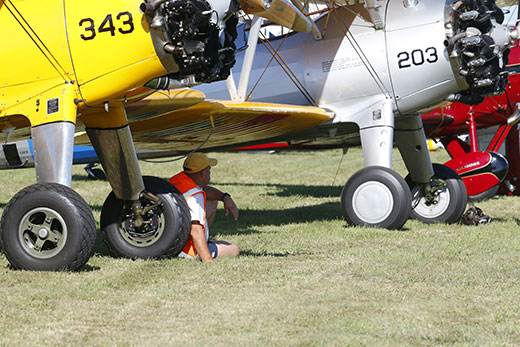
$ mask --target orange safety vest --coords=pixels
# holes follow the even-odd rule
[[[203,189],[196,185],[193,180],[189,177],[183,172],[181,172],[173,177],[168,181],[177,188],[183,195],[186,200],[198,194],[202,194],[204,199],[204,221],[200,221],[204,231],[206,235],[206,241],[208,238],[206,224],[206,195]],[[196,257],[197,253],[190,235],[186,244],[182,252],[191,257]]]

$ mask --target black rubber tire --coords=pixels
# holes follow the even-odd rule
[[[410,191],[403,178],[394,171],[386,167],[374,166],[370,166],[357,171],[346,183],[341,194],[341,206],[344,218],[350,225],[375,227],[391,229],[400,229],[409,218],[411,203],[411,196]],[[371,214],[369,210],[376,207],[379,204],[381,208],[376,211],[381,211],[385,210],[378,219],[371,219],[367,216]],[[385,201],[385,196],[390,204],[384,207],[380,203]]]
[[[157,227],[153,229],[151,238],[147,240],[132,236],[129,232],[130,228],[124,228],[129,220],[124,217],[129,209],[128,203],[116,198],[113,192],[109,194],[103,206],[101,214],[101,226],[105,243],[113,256],[121,257],[146,259],[151,257],[156,259],[174,257],[180,253],[185,245],[190,234],[191,219],[188,206],[182,194],[170,183],[160,178],[149,176],[143,176],[145,189],[159,198],[162,204],[161,211],[155,215],[159,218],[164,218],[163,222],[159,223]],[[141,203],[147,203],[142,198]]]
[[[416,183],[412,181],[409,174],[405,179],[410,189],[412,196],[412,209],[411,218],[416,219],[428,224],[435,223],[454,223],[460,220],[465,210],[467,202],[467,191],[464,183],[458,174],[453,169],[441,164],[433,163],[434,174],[434,178],[440,178],[446,182],[446,188],[439,194],[439,204],[434,206],[429,207],[426,205],[421,191]]]
[[[0,223],[0,246],[12,267],[18,269],[43,271],[76,270],[82,267],[93,254],[96,236],[96,224],[90,208],[83,198],[76,192],[69,187],[56,183],[42,183],[29,186],[15,194],[4,209]],[[35,233],[32,228],[36,227],[41,231],[49,226],[46,233],[50,231],[46,237],[40,237],[39,231]],[[57,239],[52,239],[53,232]],[[35,245],[40,241],[42,245]],[[52,222],[47,222],[46,218]]]

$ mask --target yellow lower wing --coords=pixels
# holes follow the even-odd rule
[[[317,107],[250,102],[237,102],[205,99],[204,93],[187,89],[182,90],[158,92],[140,99],[149,92],[147,90],[137,90],[119,103],[124,103],[135,144],[137,149],[165,150],[182,153],[191,151],[203,144],[202,149],[209,149],[223,147],[231,147],[274,139],[278,140],[291,139],[291,135],[312,129],[332,118],[333,114]],[[27,138],[30,134],[29,124],[24,116],[0,119],[0,125],[7,129],[11,141]],[[76,145],[90,145],[81,120],[93,113],[104,113],[103,109],[92,108],[82,111],[78,118],[75,140]],[[0,133],[5,138],[8,133]]]
[[[238,102],[215,100],[206,100],[193,106],[183,109],[166,113],[142,120],[138,113],[147,112],[147,108],[142,108],[137,112],[129,111],[128,115],[133,136],[137,148],[173,150],[183,152],[192,150],[207,140],[206,144],[202,148],[206,149],[227,146],[231,146],[285,136],[290,134],[297,133],[310,129],[332,118],[332,113],[316,107],[311,107],[275,104],[246,102]]]
[[[206,99],[203,93],[190,90],[179,90],[170,92],[158,92],[141,100],[127,104],[126,111],[136,149],[165,150],[182,153],[191,151],[204,144],[201,148],[207,150],[212,148],[237,146],[243,144],[272,139],[290,138],[290,134],[294,134],[311,129],[332,118],[333,114],[317,107],[248,102],[238,102]],[[89,144],[89,140],[85,133],[79,133],[75,140],[75,144]]]

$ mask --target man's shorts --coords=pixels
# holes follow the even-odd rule
[[[208,241],[207,243],[209,251],[212,257],[213,258],[217,258],[218,254],[218,249],[217,244],[211,241]],[[183,252],[181,252],[178,256],[179,258],[192,259],[200,259],[200,257],[198,253],[195,257],[193,257]]]
[[[208,241],[208,248],[210,253],[212,257],[213,258],[217,258],[218,254],[218,249],[217,245],[213,242],[212,241]]]

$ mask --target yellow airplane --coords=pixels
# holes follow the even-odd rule
[[[163,257],[176,255],[185,244],[189,231],[186,203],[172,186],[157,178],[141,176],[125,107],[153,93],[155,89],[141,87],[158,76],[164,76],[178,87],[195,85],[227,78],[234,61],[237,13],[241,6],[247,13],[260,15],[298,31],[309,31],[311,23],[293,4],[284,0],[275,0],[269,4],[256,0],[121,0],[80,2],[69,0],[0,0],[0,30],[2,34],[0,77],[0,127],[2,139],[8,141],[30,136],[33,142],[37,183],[22,190],[11,199],[5,208],[0,223],[0,246],[13,267],[18,269],[41,270],[77,269],[86,263],[93,252],[96,226],[90,207],[70,186],[73,144],[76,131],[85,130],[101,161],[113,190],[104,206],[102,222],[115,253],[133,258]],[[204,101],[203,93],[189,94],[181,92],[177,98],[169,98],[170,108],[184,108]],[[141,116],[143,132],[161,122],[161,118]],[[312,111],[323,119],[319,111]]]

